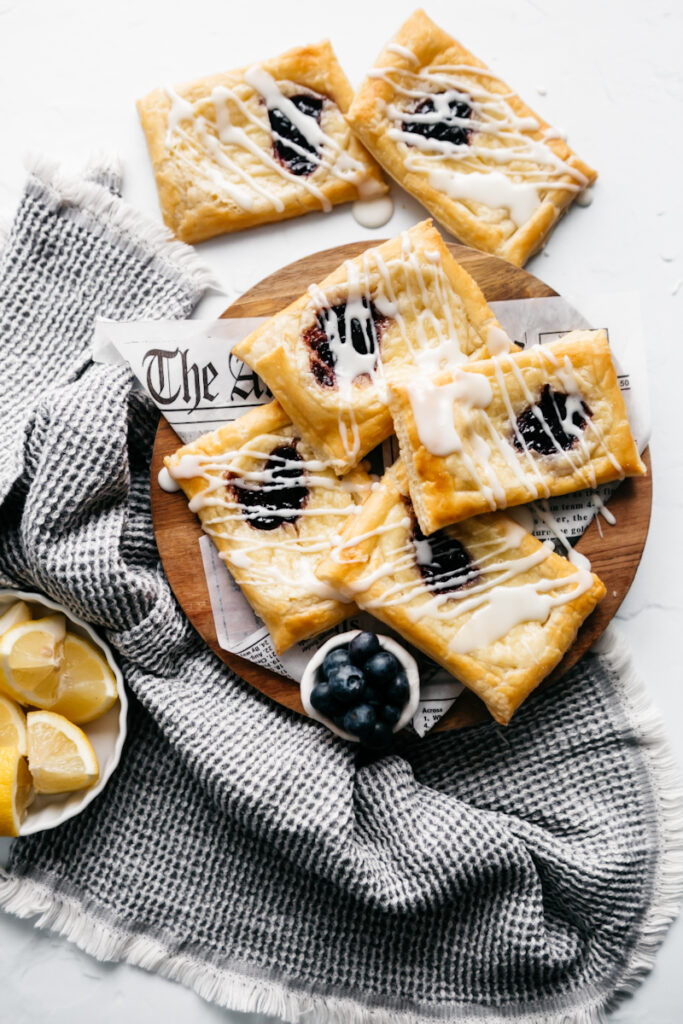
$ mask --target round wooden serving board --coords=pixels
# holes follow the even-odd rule
[[[181,446],[181,441],[162,417],[157,431],[151,470],[151,508],[157,544],[167,577],[184,612],[213,651],[245,680],[276,701],[303,715],[297,684],[219,648],[198,543],[202,533],[198,518],[189,510],[182,492],[172,495],[161,490],[156,479],[165,457]],[[614,528],[603,524],[601,535],[597,516],[576,546],[587,557],[607,588],[607,595],[580,629],[576,641],[543,686],[569,669],[599,638],[621,604],[631,584],[642,555],[649,524],[652,493],[649,454],[643,455],[649,475],[623,481],[609,505],[618,522]],[[311,282],[321,280],[345,259],[353,258],[377,241],[354,243],[326,250],[292,263],[260,282],[225,311],[224,317],[272,316],[300,296]],[[555,291],[530,274],[502,260],[459,245],[449,245],[455,257],[478,282],[488,301],[557,295]],[[439,730],[452,729],[489,719],[482,701],[466,690],[435,728]]]

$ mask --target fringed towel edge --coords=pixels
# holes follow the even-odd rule
[[[653,968],[657,952],[669,928],[678,915],[683,897],[683,783],[678,765],[668,743],[664,721],[653,703],[645,684],[636,671],[627,643],[616,627],[611,625],[593,650],[607,663],[620,693],[623,707],[630,724],[639,740],[649,770],[656,807],[660,840],[660,857],[653,885],[652,902],[643,919],[639,936],[628,962],[606,1004],[606,1010],[612,1010],[620,1002],[633,994]]]
[[[4,878],[0,872],[0,908],[21,918],[36,917],[34,925],[65,937],[89,955],[101,961],[123,961],[179,983],[191,989],[206,1001],[237,1012],[266,1014],[294,1024],[305,1019],[321,1024],[434,1024],[439,1021],[456,1021],[460,1024],[547,1024],[593,1024],[604,1019],[598,1008],[592,1006],[517,1015],[490,1015],[484,1007],[474,1017],[450,1007],[435,1007],[434,1011],[374,1006],[334,994],[310,993],[290,988],[280,980],[252,971],[248,974],[211,964],[190,956],[171,953],[154,937],[137,934],[129,934],[90,914],[78,902],[62,894],[57,895],[41,883],[29,878]]]
[[[73,175],[62,170],[57,162],[39,154],[29,154],[25,159],[26,168],[30,175],[26,190],[35,192],[35,181],[32,188],[32,178],[51,193],[55,206],[73,207],[91,214],[93,220],[87,227],[102,234],[108,229],[120,232],[124,239],[127,251],[137,252],[158,259],[176,274],[180,274],[199,295],[208,290],[222,292],[223,288],[209,267],[204,264],[191,246],[177,240],[167,228],[135,209],[104,185],[93,179],[95,168],[103,169],[96,154],[89,163],[84,176]],[[108,169],[115,173],[121,169],[108,156]]]

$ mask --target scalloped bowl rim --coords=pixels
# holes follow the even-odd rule
[[[323,724],[338,736],[348,741],[358,743],[359,738],[336,726],[334,722],[318,712],[310,703],[310,696],[316,681],[316,672],[328,651],[347,643],[363,630],[354,629],[332,637],[321,646],[309,661],[302,676],[300,686],[302,703],[308,716]],[[420,687],[419,672],[416,660],[412,656],[404,647],[391,637],[377,633],[376,635],[382,647],[394,654],[406,672],[410,690],[410,695],[402,714],[391,732],[396,733],[405,728],[416,712],[419,702]]]
[[[98,737],[104,725],[107,729],[102,736],[114,738],[103,768],[99,753],[100,777],[96,785],[89,789],[51,797],[39,797],[41,804],[35,808],[31,804],[19,832],[19,838],[54,828],[81,813],[103,790],[119,763],[127,731],[128,701],[122,674],[107,643],[98,636],[90,625],[72,612],[40,593],[0,587],[0,603],[10,600],[21,600],[63,614],[69,624],[76,627],[73,631],[78,635],[85,635],[105,657],[116,679],[118,695],[118,714],[116,703],[105,715],[80,727],[92,741],[89,731],[95,731],[92,727],[97,727]],[[49,813],[43,816],[42,812],[54,809],[54,818]],[[60,814],[56,811],[61,801],[63,805]]]

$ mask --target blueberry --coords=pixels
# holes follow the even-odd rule
[[[330,675],[329,680],[330,690],[333,697],[341,706],[348,707],[357,703],[362,699],[365,687],[365,680],[361,670],[349,664],[345,664],[335,669]]]
[[[390,726],[394,726],[400,719],[402,712],[402,708],[392,704],[388,704],[381,708],[380,715],[381,719]]]
[[[328,681],[324,680],[315,685],[311,691],[310,700],[311,705],[321,714],[327,717],[332,717],[338,710],[338,705],[332,694],[330,685]]]
[[[367,631],[363,631],[356,635],[351,641],[349,645],[349,653],[352,663],[358,666],[363,666],[366,661],[381,650],[380,644],[376,634]]]
[[[387,702],[393,705],[403,708],[407,702],[410,694],[410,688],[407,677],[403,671],[400,671],[386,689],[385,694]]]
[[[361,736],[364,745],[372,749],[379,750],[385,749],[391,744],[393,737],[392,728],[385,722],[381,721],[377,721],[367,735]]]
[[[363,697],[364,703],[375,705],[384,705],[385,701],[385,697],[377,688],[372,686],[366,682]]]
[[[326,654],[319,670],[323,678],[327,679],[334,670],[344,665],[350,665],[350,660],[348,650],[343,647],[338,647],[333,649]]]
[[[375,686],[384,691],[394,679],[398,672],[400,667],[398,662],[394,655],[387,651],[381,651],[374,655],[365,663],[364,668],[366,678],[371,685]]]
[[[347,711],[343,719],[343,728],[348,732],[362,740],[372,736],[377,725],[375,709],[368,704],[361,704]]]

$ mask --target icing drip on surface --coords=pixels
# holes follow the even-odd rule
[[[353,216],[360,225],[367,228],[377,228],[384,225],[391,219],[394,209],[394,203],[390,196],[381,196],[374,199],[362,199],[353,203],[352,208]]]
[[[158,472],[158,484],[161,489],[168,493],[174,493],[180,490],[180,486],[171,476],[168,470],[164,467]]]
[[[298,184],[316,198],[324,210],[331,210],[331,204],[317,184],[309,179],[319,168],[334,178],[351,183],[361,191],[368,177],[365,167],[351,156],[321,125],[326,105],[332,106],[332,100],[290,83],[278,82],[261,67],[252,67],[244,73],[244,82],[233,87],[217,86],[206,96],[189,103],[170,86],[164,87],[170,102],[165,143],[176,160],[185,165],[192,180],[201,174],[209,187],[219,198],[251,211],[259,200],[265,201],[280,213],[284,208],[283,201],[268,182],[263,170],[273,171],[281,178]],[[265,131],[272,144],[266,149],[259,136]],[[245,158],[247,154],[257,160],[260,166],[256,168]],[[207,116],[209,102],[213,110],[215,124]]]
[[[545,131],[534,117],[517,115],[510,103],[511,96],[497,77],[484,68],[455,64],[408,69],[397,66],[373,69],[369,76],[387,82],[393,89],[392,100],[386,104],[386,115],[389,122],[388,136],[405,147],[403,157],[406,170],[424,176],[432,187],[475,209],[479,206],[506,211],[517,230],[527,223],[549,193],[555,189],[582,194],[588,183],[586,176],[566,160],[557,155],[548,143],[557,133]]]

